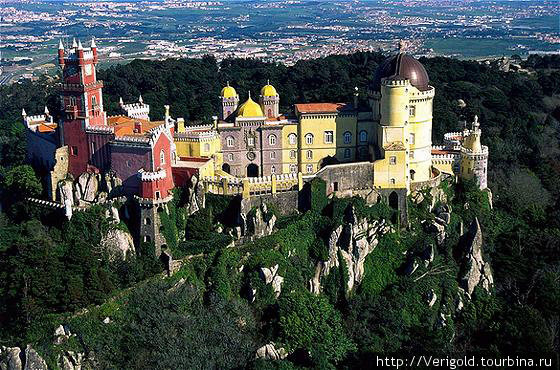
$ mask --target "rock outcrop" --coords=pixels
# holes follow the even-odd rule
[[[347,274],[348,278],[345,291],[349,292],[357,285],[361,283],[364,275],[364,265],[365,259],[374,249],[377,246],[379,237],[393,230],[387,225],[384,220],[380,221],[369,222],[366,218],[358,219],[352,206],[347,213],[346,219],[347,223],[336,228],[330,235],[328,246],[329,250],[328,259],[325,261],[319,261],[316,267],[314,276],[309,283],[309,288],[312,293],[317,294],[321,291],[321,278],[327,276],[333,267],[338,267],[340,262],[338,256],[339,253],[347,268]]]
[[[257,349],[255,357],[257,359],[277,360],[281,360],[285,359],[288,355],[287,351],[283,348],[279,348],[277,349],[274,342],[270,342],[270,343],[263,346]]]
[[[188,216],[192,215],[205,206],[205,195],[203,186],[196,176],[193,175],[190,180],[187,191],[188,195],[187,196],[188,200],[185,206],[186,212]]]
[[[0,349],[0,370],[23,370],[23,365],[22,361],[20,357],[21,349],[18,347],[6,347],[2,346]]]
[[[99,176],[91,172],[83,172],[78,178],[75,185],[75,198],[82,201],[89,202],[93,202],[96,200],[99,187]]]
[[[256,208],[254,213],[250,213],[250,214],[247,218],[247,228],[250,234],[256,238],[271,235],[273,231],[276,221],[276,216],[273,214],[269,214],[266,204],[262,204],[261,206]]]
[[[49,370],[45,361],[36,351],[36,350],[31,347],[31,345],[27,345],[25,352],[25,363],[24,370]]]
[[[278,274],[279,265],[277,264],[270,268],[261,268],[261,275],[266,284],[272,284],[272,287],[275,293],[276,298],[278,298],[281,292],[283,282],[284,278]]]
[[[129,232],[119,229],[110,229],[107,233],[102,239],[100,243],[104,251],[108,253],[110,260],[116,260],[118,259],[125,260],[127,257],[135,254],[135,249],[132,236]]]
[[[475,219],[470,226],[468,233],[465,236],[462,245],[464,249],[462,259],[460,284],[469,297],[473,292],[476,286],[480,286],[489,293],[493,285],[493,276],[489,263],[484,260],[482,253],[482,248],[483,242],[482,233],[478,219]]]

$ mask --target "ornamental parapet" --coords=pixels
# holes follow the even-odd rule
[[[67,91],[69,91],[82,92],[92,88],[102,88],[103,86],[103,81],[99,80],[98,81],[88,84],[83,85],[81,84],[77,84],[65,83],[61,84],[63,89]]]
[[[285,174],[257,177],[242,178],[232,177],[224,177],[214,176],[200,178],[205,187],[205,191],[222,195],[241,195],[245,198],[256,195],[274,194],[282,192],[301,190],[303,183],[303,178],[301,174],[290,173],[292,174]]]
[[[138,178],[142,181],[154,181],[161,180],[166,178],[166,173],[165,169],[161,169],[157,171],[145,171],[144,169],[140,169],[137,174]]]
[[[90,124],[86,125],[86,132],[91,133],[99,133],[114,134],[114,127],[109,126],[95,125],[88,125]]]
[[[170,195],[164,198],[156,199],[148,198],[144,198],[137,195],[135,195],[134,198],[138,203],[141,207],[151,207],[165,204],[169,202],[173,199],[173,195]]]
[[[486,146],[482,146],[482,149],[479,151],[474,151],[471,149],[463,147],[461,149],[461,154],[470,157],[482,157],[479,159],[483,159],[483,157],[487,157],[489,153],[488,147]]]

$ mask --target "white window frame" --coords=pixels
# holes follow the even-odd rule
[[[276,173],[276,169],[274,165],[272,165],[271,168],[270,172],[272,173],[270,174],[274,174]]]
[[[311,145],[313,144],[313,140],[314,140],[313,134],[309,133],[305,135],[305,140],[307,145]]]
[[[308,164],[306,167],[307,173],[309,174],[313,173],[313,166],[312,164]]]
[[[275,146],[277,143],[277,139],[276,135],[272,134],[271,135],[270,134],[268,138],[269,140],[269,145],[271,146]]]
[[[324,141],[326,144],[330,144],[334,143],[334,132],[332,131],[324,131]]]
[[[389,159],[389,164],[391,165],[395,165],[397,164],[397,160],[396,156],[390,156]]]
[[[291,150],[290,153],[290,158],[292,159],[296,159],[297,157],[297,151],[295,150]]]
[[[160,152],[160,165],[164,165],[165,163],[165,152],[163,148]]]
[[[290,145],[296,145],[297,143],[297,135],[293,133],[292,133],[288,135],[288,140]]]
[[[414,133],[410,133],[409,136],[409,144],[415,144],[415,135]]]
[[[204,150],[205,152],[209,152],[210,150],[210,145],[209,143],[205,143],[204,146]]]
[[[228,160],[230,161],[234,161],[234,155],[233,153],[229,153],[228,156]]]
[[[275,151],[271,151],[270,154],[270,159],[274,160],[275,158],[276,160],[276,153]]]
[[[409,116],[410,116],[414,117],[416,114],[416,106],[414,105],[410,105],[409,108]]]
[[[307,150],[306,153],[306,158],[309,159],[313,159],[313,151],[311,150]]]
[[[297,166],[295,164],[291,164],[290,167],[290,173],[297,173]]]
[[[226,146],[231,147],[233,147],[235,144],[235,140],[233,136],[230,136],[226,137]]]

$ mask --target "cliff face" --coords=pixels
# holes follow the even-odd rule
[[[476,287],[479,286],[489,293],[494,284],[490,263],[483,258],[482,250],[483,242],[482,233],[478,219],[476,217],[470,227],[468,233],[464,236],[463,247],[463,251],[460,282],[461,286],[470,297]]]
[[[358,219],[353,206],[348,213],[347,218],[347,223],[339,226],[331,233],[328,244],[328,259],[325,261],[320,261],[316,264],[314,277],[309,282],[309,288],[312,293],[318,294],[322,291],[321,283],[321,279],[329,275],[332,268],[338,267],[343,260],[347,270],[346,292],[352,291],[354,287],[360,284],[364,275],[364,263],[366,258],[374,249],[377,245],[380,237],[394,230],[383,220],[379,221],[370,221],[366,218]]]

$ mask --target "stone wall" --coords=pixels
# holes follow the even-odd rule
[[[356,163],[350,163],[331,165],[323,168],[314,175],[315,176],[306,177],[305,180],[310,180],[314,177],[318,177],[324,180],[327,185],[327,194],[337,191],[358,190],[372,188],[373,184],[373,164],[370,162],[360,162]]]
[[[241,200],[241,212],[246,214],[254,207],[258,207],[264,204],[270,207],[278,210],[281,215],[285,215],[290,214],[298,210],[300,199],[300,192],[295,190],[293,191],[285,192],[274,194],[268,194],[252,196],[251,198],[245,198]]]

